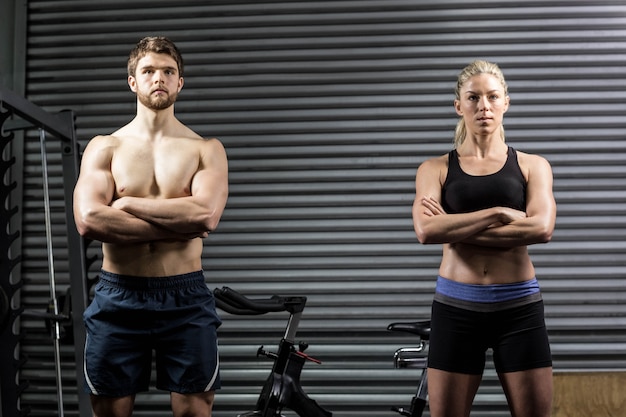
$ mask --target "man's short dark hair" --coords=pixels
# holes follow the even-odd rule
[[[178,68],[179,76],[182,77],[184,68],[182,56],[175,44],[170,39],[161,36],[157,37],[146,37],[140,40],[130,53],[127,66],[128,76],[135,76],[139,60],[149,53],[154,53],[165,54],[171,57],[176,61]]]

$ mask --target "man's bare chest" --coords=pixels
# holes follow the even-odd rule
[[[199,152],[195,146],[186,146],[185,140],[180,143],[155,146],[151,144],[133,144],[120,146],[114,152],[111,163],[111,172],[115,183],[116,197],[129,196],[163,198],[170,198],[186,196],[191,194],[191,182],[199,167]]]

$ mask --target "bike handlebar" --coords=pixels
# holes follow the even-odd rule
[[[306,297],[282,297],[275,295],[265,299],[251,299],[227,286],[220,288],[215,288],[213,292],[216,299],[216,306],[229,313],[239,315],[259,315],[271,312],[289,311],[291,314],[303,311],[306,301]]]

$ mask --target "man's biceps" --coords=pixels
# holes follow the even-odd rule
[[[228,184],[227,180],[224,180],[212,178],[208,178],[204,180],[194,181],[192,184],[191,193],[193,197],[197,197],[201,200],[206,200],[209,202],[223,194],[228,194]]]
[[[77,182],[75,193],[83,198],[100,202],[108,205],[112,200],[113,194],[113,190],[110,190],[105,179],[94,177],[89,178],[84,178]]]

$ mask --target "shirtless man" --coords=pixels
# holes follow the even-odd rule
[[[87,332],[85,359],[86,388],[90,391],[94,417],[131,417],[136,393],[147,390],[149,386],[153,349],[156,354],[157,388],[171,392],[171,405],[174,416],[211,417],[215,389],[220,388],[216,329],[220,324],[212,295],[205,284],[201,259],[204,238],[217,227],[226,203],[228,192],[228,170],[225,150],[217,139],[203,139],[175,118],[173,105],[184,84],[182,58],[176,46],[165,37],[143,38],[131,52],[128,63],[128,84],[137,97],[137,115],[131,122],[110,135],[94,137],[84,151],[80,174],[74,193],[74,214],[77,227],[82,236],[102,242],[102,269],[93,300],[84,315]]]

